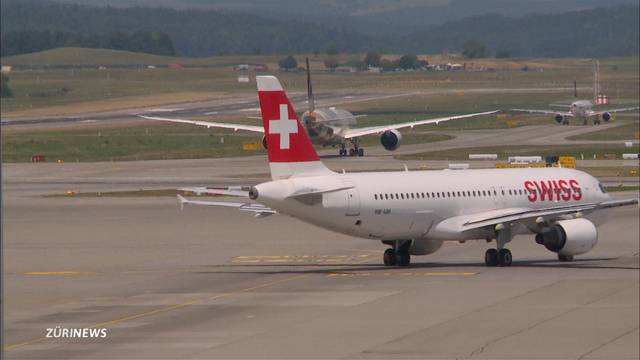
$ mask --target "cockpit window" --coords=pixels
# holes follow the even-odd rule
[[[607,189],[606,188],[602,183],[598,183],[599,188],[602,193],[607,193]]]

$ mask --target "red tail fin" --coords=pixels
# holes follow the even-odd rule
[[[302,123],[298,120],[297,116],[278,79],[273,76],[257,76],[256,78],[267,147],[268,157],[271,167],[272,176],[275,180],[292,176],[307,176],[330,172],[320,161],[316,152]]]
[[[268,156],[270,162],[295,162],[318,161],[319,157],[315,151],[303,125],[299,121],[293,108],[277,78],[273,76],[257,76],[257,81],[258,91],[267,145]]]

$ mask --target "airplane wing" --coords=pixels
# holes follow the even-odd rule
[[[513,208],[503,209],[453,217],[445,220],[437,225],[443,230],[455,232],[462,232],[486,227],[519,222],[524,223],[540,223],[561,218],[567,216],[589,213],[597,210],[616,207],[634,205],[638,205],[638,199],[627,199],[623,200],[614,200],[598,203],[589,203],[569,205],[555,206],[541,209],[519,208]]]
[[[572,117],[573,115],[571,112],[565,111],[541,110],[533,109],[511,109],[511,111],[516,112],[521,112],[539,114],[556,115],[560,115],[568,117]]]
[[[347,139],[366,135],[383,133],[388,130],[394,130],[408,127],[412,128],[419,125],[436,124],[448,121],[473,117],[493,114],[498,112],[499,110],[478,113],[459,115],[454,116],[420,120],[410,122],[385,125],[361,128],[354,128],[345,130],[343,137]]]
[[[191,200],[187,199],[180,195],[177,196],[182,210],[185,205],[215,206],[222,207],[229,207],[236,208],[241,211],[246,211],[254,213],[256,217],[263,217],[278,213],[272,209],[261,204],[255,203],[247,203],[225,202],[216,201],[196,200]]]
[[[151,120],[179,123],[192,124],[192,125],[205,126],[208,128],[214,127],[219,128],[232,129],[235,131],[239,130],[243,130],[255,132],[264,133],[264,128],[261,126],[256,126],[240,124],[222,123],[216,122],[200,121],[194,120],[176,119],[150,116],[138,115],[139,117]]]
[[[605,113],[609,113],[622,112],[638,110],[640,109],[640,107],[626,107],[628,108],[609,109],[605,110],[595,111],[590,112],[590,115],[601,115]]]

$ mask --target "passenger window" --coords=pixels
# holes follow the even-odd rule
[[[377,200],[378,199],[378,195],[376,194],[374,194],[374,199]]]

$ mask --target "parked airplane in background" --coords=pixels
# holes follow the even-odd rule
[[[399,130],[405,128],[413,128],[420,125],[435,124],[453,120],[493,114],[498,110],[492,111],[436,118],[420,120],[409,122],[360,128],[356,128],[358,115],[353,114],[346,110],[333,107],[323,108],[316,108],[311,83],[309,66],[307,58],[307,84],[309,109],[302,115],[304,125],[312,141],[318,145],[327,146],[339,146],[339,156],[364,156],[364,150],[360,145],[359,140],[361,136],[374,135],[379,136],[381,145],[387,150],[394,151],[400,146],[402,135]],[[243,130],[263,133],[263,128],[259,126],[177,119],[149,116],[139,116],[147,119],[183,123],[238,130]],[[266,148],[267,143],[263,135],[262,145]]]
[[[281,213],[336,232],[379,241],[391,247],[384,252],[384,265],[408,266],[412,255],[426,255],[437,251],[445,241],[487,240],[496,238],[497,248],[485,251],[485,263],[489,266],[509,266],[512,262],[512,254],[505,246],[516,234],[533,233],[537,242],[558,255],[561,261],[571,261],[574,255],[586,253],[594,247],[598,239],[595,225],[583,216],[596,210],[639,203],[637,199],[611,200],[604,187],[589,174],[571,169],[555,168],[419,171],[387,172],[336,173],[328,169],[321,161],[277,78],[270,76],[257,76],[257,85],[272,180],[249,188],[208,189],[200,188],[199,192],[247,197],[260,203],[192,200],[179,196],[181,205],[189,204],[232,207],[261,216]]]
[[[610,121],[612,113],[638,110],[640,107],[633,107],[610,109],[597,111],[593,110],[594,105],[604,105],[608,104],[608,96],[601,94],[599,83],[599,62],[594,60],[594,71],[593,100],[576,100],[567,105],[568,109],[565,111],[528,109],[511,109],[512,111],[519,112],[534,113],[554,115],[555,122],[562,125],[568,125],[570,117],[576,117],[583,120],[583,125],[587,125],[589,118],[593,118],[593,124],[596,125],[600,124],[600,118],[605,122]],[[576,82],[574,80],[574,98],[578,98]]]

